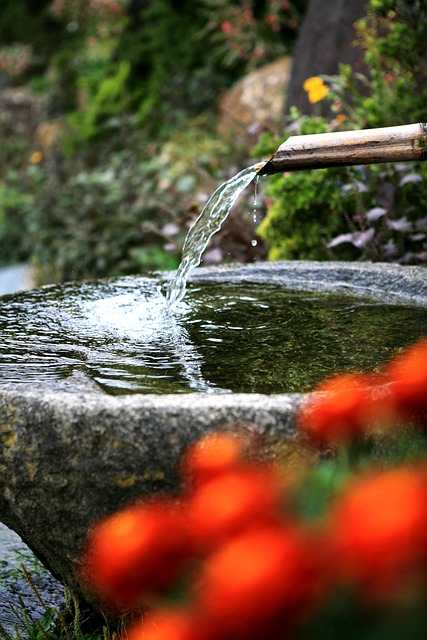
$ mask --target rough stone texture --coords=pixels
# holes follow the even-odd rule
[[[231,266],[197,269],[192,277],[192,281],[219,281],[250,282],[281,285],[294,290],[323,291],[338,291],[361,297],[372,297],[385,302],[427,306],[427,269],[423,267],[407,266],[386,263],[352,262],[281,261],[283,262],[262,262],[239,266]]]
[[[283,116],[286,89],[289,83],[293,59],[289,56],[285,56],[250,73],[240,80],[221,97],[219,106],[220,112],[218,131],[221,137],[233,136],[242,141],[254,142],[260,130],[269,129],[275,129],[282,120]]]
[[[15,530],[52,572],[77,589],[74,567],[86,532],[93,521],[144,494],[177,487],[176,466],[182,449],[197,437],[212,430],[245,426],[265,434],[268,441],[290,438],[292,434],[291,420],[297,398],[286,397],[240,396],[199,396],[194,394],[171,396],[132,396],[116,398],[88,392],[84,393],[61,392],[23,385],[9,385],[0,389],[0,518],[6,525]]]
[[[264,435],[265,442],[269,444],[295,438],[293,423],[296,406],[304,399],[302,395],[200,394],[108,396],[101,393],[82,376],[76,376],[55,386],[27,384],[0,384],[0,520],[17,532],[52,572],[79,592],[80,588],[75,571],[75,564],[88,528],[95,520],[144,494],[177,487],[177,464],[181,451],[198,436],[213,430],[245,427]],[[200,269],[192,276],[194,281],[208,280],[283,284],[284,287],[314,291],[338,290],[392,302],[427,306],[427,271],[423,268],[361,263],[331,263],[291,262],[287,263],[260,263],[248,266]]]
[[[19,88],[7,88],[0,91],[0,130],[6,135],[15,135],[32,136],[38,124],[43,117],[46,107],[43,98],[36,96],[27,88],[23,87]]]

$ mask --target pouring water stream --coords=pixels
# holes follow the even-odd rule
[[[261,161],[245,169],[219,187],[210,198],[188,233],[184,243],[181,263],[174,277],[166,286],[165,295],[167,307],[172,308],[182,300],[185,294],[189,272],[200,264],[204,252],[211,237],[220,230],[222,224],[227,217],[232,207],[241,193],[255,178],[265,163]]]

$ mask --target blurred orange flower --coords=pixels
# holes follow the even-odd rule
[[[165,499],[131,506],[108,518],[95,527],[88,541],[82,564],[82,577],[88,588],[96,589],[108,604],[119,609],[138,606],[142,598],[170,586],[187,560],[190,553],[187,530],[184,516],[178,506],[170,500]]]
[[[222,640],[258,640],[262,638],[281,638],[315,601],[318,594],[317,574],[310,547],[299,530],[283,527],[261,527],[251,528],[230,540],[209,557],[202,569],[198,590],[195,595],[195,603],[200,614],[216,632],[216,637]]]
[[[404,420],[407,419],[427,417],[427,340],[423,340],[413,345],[400,356],[394,359],[386,369],[386,373],[389,379],[393,384],[392,389],[392,395],[398,417]]]
[[[215,433],[202,438],[189,447],[183,458],[182,465],[182,472],[185,479],[197,484],[209,480],[218,475],[233,468],[241,462],[246,442],[242,436],[226,433]]]
[[[370,422],[379,418],[385,407],[373,399],[372,392],[373,378],[352,374],[343,374],[328,380],[316,389],[316,393],[308,401],[300,413],[298,423],[301,430],[311,439],[317,443],[324,444],[335,444],[352,441],[366,432]]]
[[[412,583],[419,584],[420,573],[426,580],[427,556],[427,473],[426,469],[400,468],[370,475],[355,482],[338,500],[332,511],[330,533],[332,544],[332,558],[331,567],[343,581],[362,586],[365,594],[382,599],[405,590]]]
[[[195,545],[202,550],[211,548],[220,545],[225,539],[251,525],[277,521],[283,517],[282,508],[284,490],[282,477],[270,466],[264,465],[258,465],[230,471],[222,474],[201,485],[187,503],[189,524]]]
[[[205,636],[201,627],[193,617],[189,613],[182,611],[158,611],[151,616],[127,630],[125,640],[205,640]]]
[[[30,157],[30,162],[33,164],[38,164],[43,160],[43,156],[42,152],[38,151],[36,151],[32,153]]]

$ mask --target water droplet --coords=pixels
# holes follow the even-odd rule
[[[257,211],[258,197],[259,179],[260,177],[258,173],[255,177],[254,195],[253,210],[252,214],[253,222],[254,226],[257,226]]]

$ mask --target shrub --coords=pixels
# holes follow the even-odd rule
[[[273,0],[265,2],[218,0],[202,0],[205,9],[206,19],[206,25],[202,32],[211,45],[213,58],[223,67],[241,69],[241,73],[253,69],[291,51],[307,4],[306,0],[295,0],[291,1]]]
[[[427,200],[427,170],[421,162],[408,163],[293,173],[270,178],[264,193],[270,208],[258,232],[269,242],[269,258],[325,259],[330,258],[358,258],[425,264],[427,260],[426,210]],[[353,72],[348,66],[341,66],[339,76],[315,78],[316,83],[305,82],[310,102],[329,100],[336,115],[332,121],[314,117],[302,117],[296,110],[291,111],[292,133],[314,133],[338,129],[354,129],[396,125],[427,120],[427,61],[426,2],[411,3],[406,0],[371,0],[368,5],[368,16],[357,24],[359,42],[364,48],[368,76]],[[257,152],[275,151],[279,142],[270,140],[259,145]]]
[[[65,155],[57,150],[48,150],[44,153],[22,141],[21,154],[7,154],[3,147],[4,163],[3,181],[0,185],[0,237],[2,241],[2,259],[5,263],[29,259],[36,268],[38,283],[110,276],[159,269],[172,269],[178,266],[186,232],[215,188],[234,173],[230,159],[246,164],[228,144],[209,134],[209,126],[205,119],[194,123],[190,129],[177,132],[167,143],[159,145],[146,141],[130,120],[122,116],[118,132],[113,130],[110,139],[84,148],[74,155]],[[210,246],[205,260],[217,261],[228,258],[246,260],[263,252],[261,244],[254,247],[253,192],[247,191],[221,232]]]
[[[299,0],[291,3],[275,2],[224,2],[220,0],[205,0],[196,4],[188,0],[178,3],[173,0],[125,4],[122,0],[100,3],[90,0],[69,3],[54,3],[54,12],[64,31],[64,40],[53,60],[57,73],[57,81],[69,99],[67,103],[78,144],[109,133],[109,121],[120,115],[124,109],[133,114],[149,135],[165,139],[190,118],[215,107],[219,94],[247,70],[291,50],[301,16],[305,9],[306,0]],[[228,26],[233,30],[232,38]]]
[[[347,230],[346,218],[356,212],[359,201],[359,194],[354,189],[344,189],[351,179],[356,180],[356,171],[344,168],[335,169],[322,169],[308,172],[302,171],[268,177],[264,191],[267,207],[267,213],[258,229],[259,235],[266,240],[269,247],[268,257],[273,260],[282,259],[326,259],[333,255],[327,245],[331,237]],[[297,111],[293,110],[293,117],[299,120],[301,135],[326,132],[328,128],[326,121],[313,117],[300,117]],[[261,139],[256,151],[265,157],[278,147],[279,142],[268,134]],[[348,258],[354,257],[354,252],[347,250],[342,257]]]
[[[0,72],[4,73],[12,83],[27,81],[31,75],[43,73],[47,67],[49,58],[56,50],[58,43],[58,28],[50,13],[51,0],[36,0],[28,1],[2,0],[0,19]]]
[[[57,167],[42,164],[37,167],[39,184],[31,213],[27,214],[27,230],[33,242],[31,258],[37,269],[40,282],[58,281],[134,273],[142,269],[173,268],[178,265],[178,253],[173,237],[162,230],[183,213],[180,189],[173,184],[166,190],[161,188],[160,178],[163,165],[145,145],[140,146],[128,138],[131,145],[127,150],[115,149],[109,145],[101,147],[95,165],[91,166],[87,156],[64,157]],[[27,178],[33,181],[35,177],[27,174]],[[34,182],[28,189],[34,189]]]
[[[23,173],[28,171],[31,175],[32,167],[30,160],[32,150],[27,140],[20,138],[11,138],[4,133],[4,143],[0,148],[0,165],[2,169],[0,176],[0,264],[8,264],[28,260],[32,250],[32,242],[27,231],[27,221],[33,210],[35,197],[33,188],[27,189],[23,179]]]

